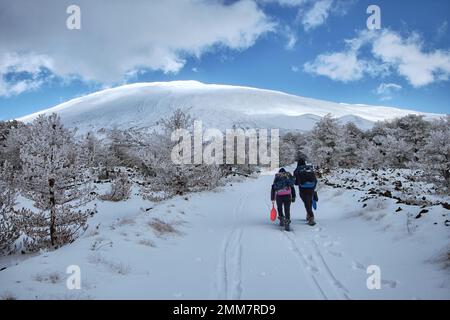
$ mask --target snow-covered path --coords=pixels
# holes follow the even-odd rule
[[[305,225],[303,204],[298,199],[292,210],[292,233],[285,232],[269,220],[269,192],[273,176],[261,176],[226,186],[217,191],[194,194],[187,199],[180,197],[157,204],[146,203],[135,198],[123,203],[99,203],[99,214],[90,221],[91,227],[84,236],[75,242],[56,251],[43,253],[0,271],[0,295],[9,295],[23,299],[61,298],[66,299],[86,298],[103,299],[381,299],[450,298],[448,272],[425,260],[448,242],[448,228],[438,226],[431,232],[426,228],[420,229],[413,237],[405,233],[403,217],[386,218],[392,210],[388,203],[375,209],[371,220],[360,213],[361,204],[357,203],[358,191],[335,189],[325,187],[320,190],[320,200],[316,227]],[[68,290],[66,286],[66,267],[77,264],[81,268],[82,290]],[[366,267],[377,264],[381,270],[381,290],[368,290],[366,283],[367,278]],[[156,218],[168,222],[177,229],[158,233],[150,225]],[[433,219],[432,212],[423,219]]]

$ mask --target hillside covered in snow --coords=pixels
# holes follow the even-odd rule
[[[175,81],[169,82],[141,83],[131,84],[101,91],[74,99],[49,109],[18,119],[25,122],[33,120],[40,114],[58,113],[66,126],[76,127],[82,132],[95,131],[99,128],[137,129],[153,127],[158,120],[167,116],[177,109],[188,111],[196,118],[202,120],[205,126],[222,129],[231,128],[235,125],[246,128],[274,128],[303,131],[308,131],[324,116],[329,113],[343,124],[352,122],[362,129],[370,129],[375,121],[389,120],[409,114],[423,114],[419,112],[388,107],[344,104],[306,98],[275,91],[227,85],[204,84],[196,81]],[[429,117],[436,117],[432,114],[424,114]]]

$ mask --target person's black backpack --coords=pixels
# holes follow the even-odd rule
[[[300,188],[309,189],[313,189],[315,188],[317,183],[317,179],[314,172],[314,167],[311,165],[304,165],[297,167],[294,172],[295,180],[295,185],[301,186],[300,187]]]

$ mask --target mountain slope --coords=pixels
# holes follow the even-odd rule
[[[116,127],[121,129],[136,128],[145,128],[153,126],[157,120],[170,114],[173,110],[180,108],[188,110],[195,118],[203,120],[205,126],[223,129],[231,127],[235,124],[245,127],[258,127],[303,130],[309,130],[320,118],[329,113],[338,118],[343,122],[354,121],[362,128],[368,128],[376,121],[391,119],[412,113],[419,114],[415,111],[384,107],[343,104],[312,99],[287,94],[280,92],[253,88],[222,85],[205,84],[194,81],[175,81],[171,82],[137,83],[100,91],[86,96],[74,99],[49,109],[18,119],[27,122],[33,120],[37,115],[42,113],[49,114],[55,112],[59,114],[66,125],[73,127],[78,127],[81,132]]]

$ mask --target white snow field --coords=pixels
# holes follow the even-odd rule
[[[417,206],[396,204],[394,198],[374,197],[364,202],[368,205],[364,209],[360,200],[368,195],[365,191],[331,187],[322,184],[319,190],[319,206],[316,215],[318,224],[312,228],[304,223],[305,212],[298,198],[292,209],[292,232],[281,231],[277,225],[269,220],[271,174],[256,177],[231,182],[215,191],[198,193],[157,203],[146,201],[135,195],[130,200],[122,202],[98,202],[98,214],[89,220],[89,228],[84,235],[73,243],[51,252],[43,252],[27,258],[21,256],[3,257],[0,262],[0,283],[0,297],[20,299],[450,299],[450,281],[448,265],[448,246],[449,240],[448,211],[439,205],[430,206],[422,218],[410,220],[412,214],[422,210]],[[66,267],[77,264],[81,269],[81,290],[69,290],[66,286]],[[381,289],[369,290],[366,283],[368,276],[367,267],[371,265],[378,265],[381,271]],[[395,212],[399,206],[404,210]]]
[[[319,119],[329,113],[344,123],[352,121],[362,129],[369,129],[375,121],[388,120],[410,114],[423,114],[427,117],[438,117],[439,115],[421,113],[416,111],[378,106],[354,105],[324,101],[301,97],[276,91],[226,85],[205,84],[195,81],[175,81],[171,82],[136,83],[105,90],[74,99],[49,109],[18,119],[25,122],[31,121],[39,114],[59,113],[65,125],[78,128],[80,133],[98,130],[102,128],[139,129],[152,127],[160,119],[169,115],[177,108],[188,110],[194,117],[202,120],[205,126],[222,129],[231,128],[235,125],[253,128],[274,128],[305,131],[310,130]]]

